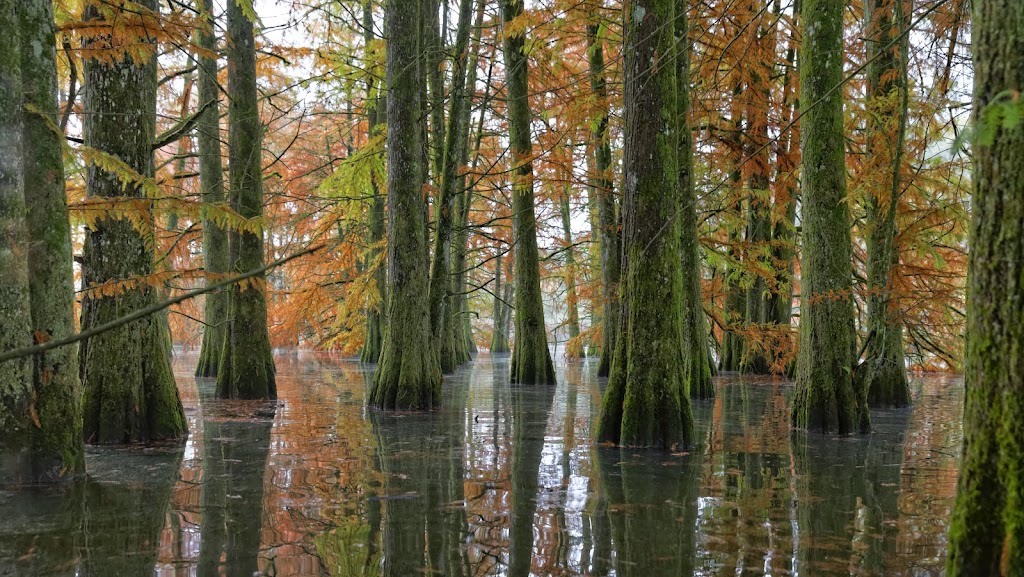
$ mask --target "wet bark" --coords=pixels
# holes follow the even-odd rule
[[[202,114],[196,125],[202,200],[208,205],[225,202],[225,197],[221,151],[220,114],[220,88],[218,82],[218,59],[201,52],[198,57],[198,92],[200,107],[213,102]],[[206,294],[204,306],[204,327],[200,353],[195,376],[206,377],[216,376],[224,346],[228,319],[228,290]],[[204,265],[207,273],[221,274],[229,272],[230,263],[228,233],[208,217],[202,220]],[[198,0],[197,5],[205,21],[197,28],[197,43],[204,52],[217,53],[217,45],[212,0]]]
[[[228,91],[231,96],[228,109],[229,137],[230,200],[233,209],[246,219],[261,223],[263,212],[262,170],[262,134],[256,76],[256,55],[253,25],[237,2],[229,2],[227,10],[228,57]],[[268,330],[265,274],[259,274],[244,284],[233,285],[228,291],[229,306],[225,340],[217,376],[217,396],[221,398],[260,399],[273,399],[277,396],[274,364]],[[264,262],[264,232],[261,224],[256,230],[232,231],[229,236],[231,264],[230,268],[233,273],[245,273],[262,267]]]
[[[506,67],[506,86],[508,102],[509,136],[512,160],[512,191],[513,228],[515,235],[515,335],[511,364],[511,383],[548,385],[555,383],[555,374],[547,343],[543,299],[541,291],[536,219],[534,207],[533,168],[532,164],[533,156],[530,127],[532,118],[529,101],[528,72],[528,60],[525,51],[525,34],[505,34],[503,50]],[[502,25],[506,29],[523,13],[523,0],[500,0]]]
[[[188,430],[170,363],[168,330],[163,315],[153,315],[90,338],[82,347],[81,370],[84,393],[84,438],[90,443],[118,443],[183,437]],[[116,158],[141,175],[152,178],[154,173],[152,145],[154,140],[156,109],[156,54],[140,55],[140,41],[133,41],[132,54],[112,62],[86,61],[83,131],[86,146]],[[153,272],[153,232],[144,223],[151,220],[150,207],[126,218],[104,217],[86,231],[81,282],[88,288],[143,277]],[[144,283],[111,293],[97,292],[83,299],[82,330],[109,322],[156,302],[158,290]],[[92,164],[87,170],[86,187],[89,198],[146,197],[141,186],[126,183],[117,175]],[[107,20],[94,6],[87,7],[84,15],[97,32],[85,40],[86,47],[102,49],[128,48],[117,44],[118,35],[110,36],[114,21]],[[157,11],[157,0],[147,0],[135,4],[145,10]],[[154,39],[141,39],[142,48],[156,48]]]
[[[802,260],[801,267],[801,310],[795,398],[792,413],[795,426],[818,431],[845,434],[857,431],[868,432],[870,422],[863,391],[855,388],[852,377],[852,350],[854,346],[854,323],[852,293],[852,244],[850,235],[851,221],[846,195],[842,90],[833,90],[842,80],[842,30],[843,0],[805,0],[803,8],[803,40],[800,59],[801,104],[804,110],[802,145],[804,171]]]
[[[965,379],[964,445],[956,501],[951,527],[948,572],[949,576],[990,575],[1013,577],[1024,575],[1024,368],[1024,238],[1019,231],[1024,229],[1024,125],[1018,122],[1010,126],[995,127],[991,144],[975,143],[974,152],[971,242],[968,277],[967,341]],[[984,122],[983,111],[997,99],[1024,87],[1024,5],[1014,0],[989,0],[974,2],[973,39],[975,123]],[[1015,98],[1009,105],[1021,106]]]
[[[680,253],[680,230],[677,217],[680,205],[677,158],[678,138],[676,125],[678,116],[676,66],[659,66],[659,62],[676,57],[675,0],[641,0],[624,13],[625,95],[625,181],[623,211],[624,231],[623,269],[620,334],[603,402],[597,437],[599,441],[631,446],[684,447],[691,444],[693,424],[684,371],[682,313],[683,280]]]
[[[426,8],[422,0],[416,2],[413,11],[407,1],[387,0],[386,17],[389,39],[387,47],[388,185],[388,288],[387,317],[382,354],[375,373],[369,404],[382,409],[413,409],[428,410],[439,406],[442,378],[437,356],[432,350],[428,300],[429,281],[425,206],[422,188],[422,130],[419,101],[420,72],[416,66],[420,9]]]

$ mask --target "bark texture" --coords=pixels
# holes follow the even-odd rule
[[[262,181],[262,133],[256,77],[256,55],[253,25],[237,2],[228,2],[227,15],[228,50],[229,136],[230,199],[232,207],[242,217],[261,224],[263,214]],[[228,292],[229,305],[225,339],[217,376],[217,396],[221,398],[260,399],[276,399],[275,369],[268,332],[265,275],[260,273],[246,283],[233,285]],[[230,270],[234,273],[245,273],[262,267],[264,263],[264,244],[262,224],[255,230],[234,231],[229,235],[231,263]]]
[[[992,145],[974,145],[974,187],[968,279],[968,316],[965,383],[964,445],[950,535],[948,575],[958,577],[981,575],[1016,577],[1024,575],[1024,322],[1024,188],[1024,125],[1018,122],[1011,127],[996,127]],[[985,121],[977,116],[997,99],[1024,88],[1024,4],[1013,0],[981,0],[974,2],[973,41],[975,122]]]
[[[370,266],[377,266],[372,276],[380,299],[377,305],[367,307],[366,330],[364,345],[360,353],[360,361],[368,363],[375,363],[379,360],[382,345],[383,327],[383,307],[386,302],[387,264],[378,261],[384,257],[380,244],[384,240],[385,228],[385,198],[377,182],[372,180],[372,199],[369,211],[369,243],[372,248],[369,254]],[[375,137],[378,129],[379,88],[375,88],[374,75],[369,75],[367,83],[367,133]],[[367,47],[367,60],[369,60],[370,45],[374,39],[373,14],[373,0],[365,0],[363,12],[364,41]]]
[[[81,361],[84,390],[84,438],[91,443],[124,443],[144,440],[182,438],[188,428],[170,364],[169,335],[164,316],[156,314],[90,338],[82,347]],[[155,132],[156,106],[156,41],[142,39],[142,48],[154,50],[144,54],[136,41],[131,54],[118,61],[86,61],[83,129],[85,145],[118,159],[141,176],[154,177],[152,146]],[[153,272],[153,232],[140,223],[152,217],[148,214],[138,214],[128,218],[106,217],[86,231],[83,262],[83,285],[88,288],[143,277]],[[111,293],[96,292],[84,299],[82,310],[82,330],[109,322],[154,303],[159,297],[158,290],[144,283]],[[87,171],[86,185],[88,197],[113,198],[117,197],[142,198],[146,193],[136,184],[125,184],[118,175],[92,164]],[[94,26],[95,33],[85,41],[88,48],[125,49],[109,33],[120,11],[127,9],[122,3],[102,7],[88,6],[84,16]],[[157,0],[133,3],[134,9],[157,11]]]
[[[802,264],[801,269],[801,310],[795,399],[792,414],[795,427],[845,434],[857,431],[868,432],[870,422],[863,391],[855,388],[852,377],[854,330],[852,291],[852,264],[851,219],[846,197],[842,91],[833,89],[842,81],[842,19],[845,0],[805,0],[803,8],[803,39],[800,62],[802,121],[802,154],[804,167]]]
[[[534,206],[533,157],[530,127],[532,118],[529,101],[528,68],[524,33],[506,33],[504,35],[503,49],[506,68],[506,86],[508,102],[509,136],[512,159],[512,189],[513,228],[515,236],[515,334],[511,364],[511,383],[555,385],[555,374],[547,343],[543,299],[541,291],[536,219]],[[523,11],[523,0],[501,0],[502,27],[506,32],[512,23]]]
[[[198,60],[198,92],[200,107],[212,103],[202,114],[196,125],[202,200],[208,204],[223,203],[225,199],[221,150],[220,117],[220,88],[218,82],[218,59],[207,54],[200,54]],[[205,377],[216,377],[225,342],[229,303],[227,290],[206,294],[204,306],[204,329],[196,376]],[[221,274],[229,272],[230,264],[228,233],[209,218],[204,218],[202,222],[203,234],[203,254],[206,273]],[[212,0],[197,0],[197,5],[204,20],[197,30],[196,39],[199,46],[206,51],[217,54],[217,45]]]
[[[388,288],[387,319],[381,357],[375,372],[369,403],[381,409],[427,410],[440,406],[442,378],[438,360],[430,340],[428,259],[421,147],[423,133],[420,117],[419,95],[420,77],[416,64],[420,12],[425,3],[418,0],[411,7],[408,1],[388,0],[386,4],[386,24],[389,35],[386,69],[388,91],[387,104],[388,130],[387,139],[388,161]]]
[[[682,311],[683,280],[680,255],[680,229],[677,217],[680,206],[677,159],[678,142],[677,71],[673,60],[676,56],[675,0],[638,0],[624,12],[625,159],[623,275],[620,336],[603,400],[597,440],[629,446],[648,446],[668,449],[689,446],[693,437],[693,422],[684,374]]]

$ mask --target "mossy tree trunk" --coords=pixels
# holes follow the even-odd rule
[[[202,114],[196,125],[200,171],[200,185],[203,202],[209,204],[225,202],[221,148],[218,70],[218,59],[209,55],[217,53],[217,45],[212,0],[198,0],[198,7],[204,20],[197,31],[197,43],[205,51],[199,55],[198,87],[200,106],[212,103]],[[224,290],[205,295],[204,329],[200,353],[195,376],[206,377],[216,376],[224,346],[228,319],[228,292]],[[203,234],[203,254],[206,273],[221,274],[229,272],[230,260],[227,232],[209,218],[204,218],[202,222]]]
[[[590,186],[596,191],[600,237],[600,262],[603,309],[601,314],[603,339],[598,376],[609,376],[619,325],[619,283],[621,272],[621,238],[620,223],[610,170],[612,161],[610,141],[608,133],[609,116],[604,53],[599,13],[591,12],[587,26],[588,72],[591,88],[597,99],[597,117],[591,121],[591,138],[594,149],[594,170],[590,178]]]
[[[703,399],[714,397],[714,387],[711,380],[711,367],[707,321],[704,311],[701,287],[702,270],[698,232],[697,200],[693,180],[693,139],[689,120],[690,100],[690,42],[688,38],[687,0],[677,0],[675,26],[677,42],[676,47],[677,105],[678,164],[679,212],[678,216],[680,236],[680,263],[682,278],[682,290],[680,300],[682,319],[684,365],[684,390],[694,397]]]
[[[974,146],[974,188],[968,278],[967,342],[965,380],[964,446],[950,535],[950,553],[947,567],[950,577],[989,575],[1016,577],[1024,575],[1024,373],[1024,251],[1024,127],[1020,122],[1010,126],[993,126],[992,144],[978,143]],[[1015,0],[979,0],[974,2],[973,41],[975,123],[984,121],[983,112],[998,99],[1024,88],[1024,5]],[[1003,100],[1001,105],[1020,106],[1020,102]]]
[[[844,434],[856,431],[867,432],[870,422],[863,391],[856,389],[852,377],[854,326],[852,291],[852,244],[850,235],[851,221],[846,195],[842,91],[834,89],[843,78],[842,56],[844,0],[806,0],[803,7],[800,81],[802,110],[802,155],[805,168],[803,182],[803,234],[801,276],[801,309],[795,398],[792,413],[795,427]]]
[[[902,407],[911,403],[903,347],[903,327],[893,289],[894,276],[899,272],[899,255],[896,243],[899,199],[902,187],[901,174],[908,108],[907,70],[908,40],[906,34],[893,46],[888,46],[904,30],[907,6],[904,0],[868,0],[866,14],[869,57],[877,58],[867,68],[868,92],[867,179],[867,253],[868,297],[866,358],[858,370],[858,377],[867,391],[869,405],[879,407]]]
[[[674,62],[677,49],[686,46],[675,41],[675,0],[638,0],[624,13],[625,97],[624,171],[625,179],[623,210],[624,232],[623,269],[620,332],[608,385],[604,395],[597,440],[629,446],[684,447],[691,443],[693,424],[689,397],[685,388],[682,316],[683,280],[680,251],[680,229],[677,218],[680,205],[677,158],[678,143],[677,65],[659,66],[659,62]]]
[[[33,335],[38,340],[64,339],[74,333],[74,295],[71,234],[67,209],[62,142],[50,127],[58,124],[56,45],[53,6],[48,0],[24,0],[20,3],[22,69],[33,71],[22,78],[26,104],[33,106],[36,112],[25,111],[23,124],[24,136],[25,195],[30,243],[28,265]],[[33,445],[34,478],[48,481],[81,473],[84,467],[78,345],[72,345],[48,351],[34,358],[33,377],[35,399],[34,410],[39,420]]]
[[[503,285],[503,268],[501,250],[500,245],[497,249],[498,253],[495,259],[495,269],[493,315],[493,330],[490,348],[490,353],[510,353],[509,339],[508,312],[508,303],[512,293],[510,289],[511,285],[506,278]]]
[[[736,329],[745,323],[746,310],[745,294],[740,285],[743,273],[742,231],[735,225],[728,228],[728,263],[725,270],[725,281],[726,293],[724,307],[724,320],[722,345],[719,363],[720,369],[724,371],[740,371],[743,350],[743,339]],[[739,137],[743,124],[743,113],[736,96],[741,89],[741,85],[737,83],[734,90],[730,114],[730,123],[733,136],[729,142],[729,160],[731,165],[730,180],[730,220],[739,221],[743,203],[740,197],[740,189],[741,175],[739,166],[742,156],[742,148]]]
[[[373,248],[369,255],[371,266],[376,265],[373,275],[373,280],[379,296],[379,303],[368,306],[367,311],[365,340],[360,355],[360,361],[368,363],[375,363],[379,360],[382,346],[383,326],[383,307],[387,300],[386,290],[387,276],[386,262],[376,262],[383,257],[379,244],[384,240],[385,230],[385,197],[376,181],[371,179],[372,191],[372,199],[369,210],[369,244]],[[374,75],[368,75],[366,100],[367,104],[367,132],[371,135],[377,135],[379,119],[378,109],[379,105],[379,88],[375,88]],[[370,46],[374,39],[373,14],[374,0],[365,0],[363,10],[364,41],[366,48],[367,66],[370,65]]]
[[[88,443],[123,443],[143,440],[179,438],[187,433],[187,425],[171,367],[168,330],[164,317],[158,313],[90,338],[82,347],[81,364],[84,389],[84,413],[83,434]],[[83,129],[85,145],[116,158],[141,175],[154,177],[153,146],[156,116],[156,41],[144,38],[140,41],[133,40],[132,53],[117,61],[86,61]],[[85,233],[82,282],[86,288],[143,277],[153,272],[153,233],[139,223],[147,221],[151,214],[138,214],[128,218],[103,218]],[[110,322],[154,303],[159,298],[158,290],[143,283],[115,294],[93,293],[84,299],[82,310],[82,330]],[[87,49],[127,49],[111,31],[125,6],[119,2],[102,6],[88,5],[84,16],[96,32],[85,41]],[[119,176],[96,166],[89,166],[86,179],[87,195],[92,198],[144,197],[143,189],[135,184],[124,184]],[[145,0],[133,4],[135,10],[157,11],[157,0]],[[139,46],[154,51],[143,57]]]
[[[7,351],[32,345],[30,300],[28,271],[28,233],[25,220],[25,177],[23,151],[23,100],[18,1],[4,0],[0,4],[0,27],[7,37],[0,47],[0,327],[0,350]],[[32,367],[29,359],[23,358],[0,363],[0,428],[3,432],[3,439],[0,443],[0,480],[18,482],[32,478],[32,462],[31,447],[34,427],[28,410],[32,403]]]
[[[422,189],[422,126],[420,122],[418,53],[419,19],[426,3],[418,0],[411,6],[407,0],[388,0],[386,4],[386,25],[389,32],[386,69],[388,90],[387,101],[388,132],[387,137],[388,165],[388,302],[382,354],[375,373],[369,404],[381,409],[431,409],[441,405],[441,372],[431,339],[428,299],[429,280],[425,206]]]
[[[569,340],[577,338],[580,333],[580,325],[576,279],[577,274],[575,250],[573,244],[573,236],[571,228],[571,212],[569,195],[570,189],[566,187],[559,199],[559,208],[563,230],[563,240],[566,244],[565,253],[565,268],[564,281],[566,289],[567,324]],[[585,348],[581,346],[576,350],[571,352],[569,348],[566,349],[566,356],[585,357]]]
[[[511,364],[511,382],[527,384],[555,384],[555,374],[547,341],[541,285],[537,239],[537,226],[534,205],[533,170],[533,157],[530,126],[532,118],[529,101],[528,70],[528,58],[524,51],[526,38],[523,33],[504,34],[503,51],[505,60],[509,134],[512,162],[512,191],[513,228],[515,236],[515,334]],[[523,13],[523,0],[500,0],[502,25],[505,30]]]
[[[229,138],[230,199],[232,207],[242,217],[261,223],[263,215],[262,172],[262,133],[256,77],[256,55],[253,25],[237,2],[228,2],[227,13],[228,52]],[[225,341],[217,376],[217,396],[221,398],[256,399],[273,399],[277,397],[274,364],[268,329],[265,274],[258,274],[246,283],[233,285],[228,292],[229,305]],[[229,269],[234,273],[246,273],[263,266],[264,258],[263,226],[259,224],[256,230],[233,231],[229,236],[231,264]]]

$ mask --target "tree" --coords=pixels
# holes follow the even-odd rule
[[[156,41],[147,33],[136,39],[113,33],[119,18],[147,22],[156,17],[157,0],[142,0],[129,11],[122,2],[87,5],[84,18],[93,28],[84,46],[97,56],[85,64],[84,143],[103,164],[90,166],[86,180],[87,196],[99,202],[116,203],[120,197],[145,199],[143,183],[154,175],[153,149],[156,117]],[[181,438],[188,430],[171,367],[168,332],[164,316],[153,315],[87,339],[81,350],[81,372],[84,389],[84,438],[92,443],[120,443],[144,440]],[[82,308],[82,331],[108,322],[155,303],[158,291],[146,283],[153,270],[153,233],[149,224],[153,215],[148,203],[141,203],[145,208],[119,216],[108,212],[86,230],[82,268],[82,283],[86,290]]]
[[[256,223],[255,228],[232,232],[230,236],[231,270],[236,273],[250,272],[262,267],[264,258],[263,227],[261,221],[263,212],[262,173],[262,128],[256,79],[256,54],[253,24],[239,3],[228,1],[227,16],[228,49],[229,139],[230,198],[232,207],[239,215]],[[244,284],[232,285],[228,292],[229,308],[224,347],[217,376],[217,395],[222,398],[261,399],[276,399],[275,369],[268,331],[265,276],[261,273]]]
[[[804,166],[815,168],[803,171],[803,226],[799,344],[795,395],[792,416],[796,427],[845,434],[858,430],[865,432],[869,429],[869,416],[862,392],[855,389],[852,377],[852,357],[855,344],[852,292],[852,244],[850,235],[851,219],[846,197],[842,91],[836,88],[842,80],[842,21],[845,0],[805,0],[802,13],[803,37],[800,56],[800,75]]]
[[[200,184],[203,202],[209,204],[219,203],[225,200],[221,151],[218,69],[217,47],[212,0],[198,0],[197,6],[204,20],[196,30],[196,41],[201,51],[198,56],[198,95],[201,106],[208,107],[201,112],[196,129],[198,145]],[[227,291],[219,291],[206,295],[205,300],[204,329],[196,376],[212,377],[217,375],[227,334],[229,300]],[[204,266],[207,273],[219,274],[228,273],[230,262],[228,233],[208,217],[202,220]]]
[[[385,14],[388,33],[386,72],[387,77],[388,229],[388,303],[382,353],[374,377],[369,404],[381,409],[414,409],[427,410],[440,406],[441,372],[431,339],[428,299],[429,282],[425,207],[423,194],[422,145],[423,130],[420,121],[418,59],[418,41],[420,34],[419,18],[426,8],[424,0],[417,0],[412,8],[407,1],[387,0]]]
[[[867,3],[866,20],[870,63],[867,70],[868,91],[867,180],[867,271],[868,296],[866,357],[856,376],[862,378],[870,406],[901,407],[911,403],[904,355],[903,328],[895,296],[894,278],[898,273],[897,219],[903,181],[901,177],[909,101],[907,76],[908,38],[904,33],[907,7],[905,0],[872,0]]]
[[[678,218],[680,233],[680,264],[682,276],[680,303],[682,318],[684,367],[684,388],[691,396],[704,399],[714,397],[714,387],[711,380],[711,363],[707,337],[708,331],[701,290],[702,270],[698,232],[697,202],[693,178],[693,140],[690,122],[690,46],[688,38],[687,0],[677,0],[675,26],[677,39],[676,71],[678,88],[677,98],[678,182],[680,201]]]
[[[372,196],[369,212],[369,242],[372,249],[369,256],[371,263],[374,268],[373,281],[378,293],[380,303],[386,303],[386,293],[387,273],[386,264],[379,262],[384,255],[378,244],[383,243],[385,232],[385,199],[376,180],[371,180]],[[383,318],[381,307],[370,305],[366,313],[366,337],[360,355],[360,361],[368,363],[375,363],[379,360],[382,346]],[[368,74],[366,91],[367,113],[367,133],[372,136],[377,134],[379,121],[379,88],[375,88],[375,77]],[[363,28],[367,67],[370,63],[370,47],[374,39],[373,14],[373,0],[365,0],[363,11]]]
[[[623,273],[619,337],[608,385],[604,394],[597,440],[624,445],[669,448],[691,444],[693,423],[684,370],[682,314],[683,282],[680,253],[680,229],[677,218],[680,205],[677,159],[678,144],[677,66],[659,66],[661,62],[674,62],[678,49],[687,50],[687,44],[676,42],[675,0],[640,0],[624,12],[625,96]]]
[[[515,334],[511,364],[511,382],[526,384],[555,384],[555,374],[547,343],[537,241],[537,222],[534,208],[533,157],[530,126],[532,117],[529,104],[528,59],[525,50],[525,34],[512,27],[513,23],[523,12],[523,0],[501,0],[501,13],[504,35],[503,50],[505,62],[509,134],[512,162],[512,195],[513,227],[515,238]]]
[[[975,575],[998,575],[1009,577],[1024,575],[1024,535],[1021,530],[1024,517],[1024,430],[1024,283],[1024,238],[1020,233],[1024,226],[1024,126],[1019,121],[1018,91],[1024,88],[1024,6],[1014,0],[978,0],[973,4],[974,119],[981,136],[974,146],[972,219],[968,277],[967,340],[965,380],[964,446],[950,535],[948,574],[952,577]],[[1018,107],[1017,121],[991,125],[1000,107]]]

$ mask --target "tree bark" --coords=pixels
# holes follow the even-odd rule
[[[379,244],[384,240],[385,230],[385,196],[380,190],[379,184],[375,180],[371,180],[373,198],[369,210],[369,243],[372,248],[369,257],[372,266],[376,266],[372,277],[379,296],[378,304],[367,307],[366,332],[364,344],[360,354],[360,361],[367,363],[377,363],[381,354],[384,321],[383,308],[386,301],[387,265],[383,262],[376,262],[383,257]],[[368,75],[366,91],[367,121],[367,131],[370,136],[374,136],[378,133],[380,98],[380,88],[375,88],[374,75]],[[370,67],[370,44],[374,41],[373,12],[374,0],[365,0],[363,12],[364,41],[366,52],[366,66]]]
[[[995,131],[991,143],[974,144],[971,246],[969,255],[966,365],[965,378],[964,446],[950,535],[948,574],[952,577],[983,575],[1020,577],[1024,572],[1024,373],[1024,254],[1024,124],[983,127]],[[985,121],[985,111],[997,105],[1021,107],[1019,99],[1006,97],[1024,88],[1024,5],[1014,0],[975,0],[972,30],[974,73],[974,112],[976,125]]]
[[[386,70],[388,91],[387,102],[388,130],[387,139],[388,161],[388,292],[387,315],[382,354],[375,373],[369,404],[382,409],[414,409],[427,410],[440,406],[442,378],[437,356],[430,340],[428,261],[421,147],[423,132],[420,120],[419,91],[421,77],[416,65],[421,13],[427,2],[417,0],[411,8],[408,0],[387,0],[386,18],[389,37]]]
[[[90,338],[83,344],[81,357],[84,413],[83,434],[88,443],[125,443],[145,440],[182,438],[188,429],[171,367],[168,331],[163,315],[152,315]],[[132,40],[131,53],[116,61],[93,60],[86,63],[83,131],[86,146],[118,159],[139,174],[152,179],[154,172],[153,151],[156,115],[156,39]],[[153,232],[143,223],[151,221],[151,207],[125,218],[104,217],[86,231],[82,280],[86,288],[143,277],[153,272]],[[82,300],[82,331],[106,323],[153,304],[159,298],[158,290],[143,283],[111,294],[95,292]],[[124,5],[119,2],[101,8],[89,4],[84,15],[96,32],[85,40],[85,47],[103,50],[129,49],[118,43],[118,35],[111,32]],[[146,197],[141,186],[123,182],[119,176],[95,165],[88,168],[86,183],[89,198]],[[145,0],[134,4],[146,11],[157,12],[157,0]]]
[[[262,168],[262,131],[256,73],[256,55],[253,25],[236,1],[227,4],[228,42],[229,141],[230,197],[232,208],[244,218],[261,223],[263,213]],[[277,397],[274,363],[268,329],[265,274],[258,274],[246,283],[233,285],[228,292],[229,309],[225,341],[217,377],[217,394],[218,398],[273,399]],[[255,230],[234,231],[229,235],[231,270],[236,273],[250,272],[264,266],[264,231],[262,224]]]
[[[852,377],[854,326],[852,291],[852,244],[850,235],[851,221],[846,195],[842,89],[835,89],[842,79],[842,19],[845,0],[806,0],[804,4],[800,78],[803,131],[802,154],[805,166],[803,200],[803,236],[801,278],[801,310],[795,398],[792,413],[795,427],[846,434],[856,431],[867,432],[871,424],[863,392],[855,388]]]
[[[506,82],[510,149],[512,154],[513,226],[515,237],[515,335],[511,365],[511,383],[555,385],[555,374],[547,343],[537,241],[537,224],[534,209],[534,199],[531,132],[530,128],[532,117],[529,103],[528,60],[525,50],[525,34],[505,34],[503,47],[506,70]],[[501,0],[502,25],[505,30],[523,13],[523,0]]]
[[[200,171],[200,185],[203,202],[209,205],[225,202],[221,149],[218,71],[218,59],[201,52],[198,58],[199,68],[198,77],[200,106],[212,103],[202,114],[196,125]],[[196,376],[205,377],[216,377],[226,337],[228,317],[228,291],[209,293],[205,298],[204,329]],[[202,220],[204,265],[207,273],[221,274],[229,272],[230,262],[228,233],[209,218]],[[197,42],[204,52],[217,53],[217,45],[212,0],[198,0],[197,6],[205,21],[197,29]]]
[[[566,244],[565,253],[565,268],[564,281],[566,290],[567,323],[569,340],[577,338],[580,333],[580,325],[578,305],[578,297],[576,283],[576,260],[571,227],[571,214],[569,198],[569,188],[567,185],[559,200],[559,207],[563,231],[563,240]],[[573,352],[566,346],[566,357],[572,356],[577,358],[585,356],[585,349],[581,344],[579,349]]]
[[[623,278],[619,340],[603,402],[597,438],[602,442],[669,449],[689,446],[693,439],[693,422],[684,371],[682,314],[683,278],[681,267],[679,214],[678,123],[676,50],[682,48],[677,41],[675,0],[637,0],[624,14],[625,158]]]

